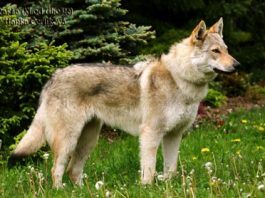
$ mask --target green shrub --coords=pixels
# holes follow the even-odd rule
[[[72,56],[71,52],[66,50],[67,45],[66,44],[59,46],[54,46],[53,43],[48,44],[44,42],[40,43],[33,48],[28,48],[28,44],[22,40],[24,35],[19,26],[9,25],[3,20],[7,17],[16,18],[16,16],[0,16],[0,27],[1,25],[0,34],[0,139],[2,139],[4,148],[7,148],[13,141],[13,137],[21,132],[28,127],[37,107],[40,90],[51,74],[56,68],[67,66],[69,60]],[[14,6],[9,5],[3,9],[7,9]]]
[[[261,82],[263,81],[264,83],[265,79],[265,69],[261,68],[258,68],[258,67],[254,70],[256,71],[252,73],[251,78],[251,83]]]
[[[205,103],[206,101],[207,105],[209,105],[213,107],[219,107],[224,104],[226,103],[227,99],[227,97],[220,92],[216,90],[210,88],[207,95],[205,99]]]
[[[254,86],[250,86],[246,92],[246,96],[249,98],[253,100],[264,99],[265,99],[265,87],[258,85],[252,85]]]
[[[220,81],[221,79],[222,90],[223,88],[223,93],[228,96],[243,96],[246,92],[250,85],[250,83],[251,75],[243,72],[238,73],[237,71],[236,73],[230,74],[224,74],[219,76]]]

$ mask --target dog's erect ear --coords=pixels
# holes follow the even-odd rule
[[[211,28],[210,26],[209,32],[214,33],[218,33],[222,38],[223,36],[223,18],[221,17]]]
[[[204,21],[202,20],[195,28],[192,32],[191,37],[191,42],[194,44],[202,43],[205,38],[207,34],[206,25]]]

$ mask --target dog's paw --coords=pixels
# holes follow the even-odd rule
[[[151,185],[153,182],[153,178],[142,178],[141,180],[141,184],[144,185]]]

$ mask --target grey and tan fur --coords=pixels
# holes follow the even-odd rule
[[[34,152],[47,142],[54,153],[54,164],[52,170],[53,183],[55,187],[62,187],[62,176],[68,163],[67,171],[72,181],[78,185],[82,185],[82,175],[84,164],[90,153],[97,143],[101,127],[103,123],[123,130],[133,135],[139,135],[140,143],[141,173],[141,183],[146,184],[152,183],[155,174],[156,156],[157,150],[161,142],[163,146],[164,164],[164,175],[166,179],[176,172],[178,152],[183,133],[191,126],[195,119],[200,101],[206,96],[209,82],[216,77],[215,70],[230,71],[239,63],[233,57],[228,54],[226,46],[222,38],[223,21],[221,19],[207,31],[204,21],[200,22],[189,37],[179,43],[172,46],[168,54],[162,55],[161,59],[137,63],[134,68],[100,64],[77,64],[56,71],[49,82],[44,87],[41,94],[41,101],[35,117],[27,133],[23,138],[11,156],[9,161],[10,165],[14,164],[15,160],[28,155]]]

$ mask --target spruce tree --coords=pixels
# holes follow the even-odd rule
[[[79,1],[67,1],[64,5],[69,6],[73,6],[74,10],[72,14],[66,20],[65,25],[61,26],[61,29],[54,39],[58,42],[67,42],[70,48],[74,53],[74,58],[76,62],[89,62],[100,61],[127,62],[130,58],[134,58],[138,54],[139,45],[146,44],[149,39],[154,38],[154,32],[150,30],[151,26],[138,26],[122,20],[127,11],[121,7],[120,0],[86,0],[81,2]],[[59,4],[63,2],[57,1]]]

